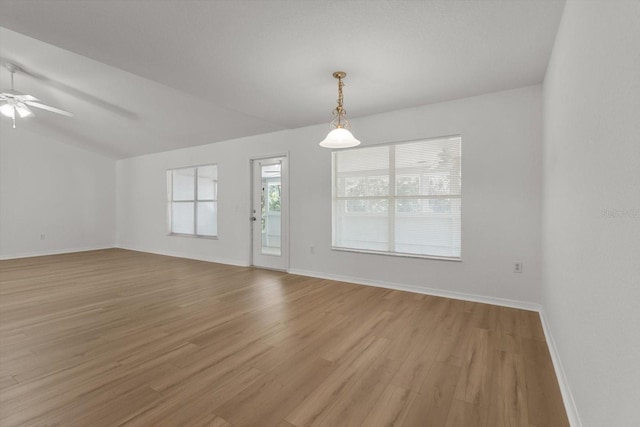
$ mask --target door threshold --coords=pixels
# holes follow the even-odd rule
[[[266,270],[279,272],[288,273],[288,269],[279,269],[275,268],[258,266],[254,265],[251,265],[250,268],[252,268]]]

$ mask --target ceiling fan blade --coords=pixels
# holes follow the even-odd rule
[[[25,101],[25,105],[26,104],[30,106],[42,109],[52,112],[70,117],[74,116],[72,113],[56,108],[39,103],[31,101]]]
[[[20,96],[19,94],[19,98],[22,102],[29,101],[39,101],[39,99],[31,95],[25,94],[21,94]]]
[[[18,99],[24,101],[38,101],[39,99],[31,95],[27,94],[11,89],[4,89],[0,94],[1,97],[8,98]]]
[[[33,115],[32,111],[23,103],[18,103],[15,107],[16,110],[21,118],[24,118]]]

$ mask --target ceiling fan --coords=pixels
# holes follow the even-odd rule
[[[40,103],[38,98],[28,94],[24,94],[14,90],[14,73],[23,71],[21,67],[12,63],[5,63],[4,65],[11,74],[11,89],[7,89],[0,91],[0,113],[5,116],[13,119],[13,128],[15,128],[16,114],[21,118],[25,118],[34,114],[29,107],[33,107],[70,117],[74,117],[72,113],[53,107]]]

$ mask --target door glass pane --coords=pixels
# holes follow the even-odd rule
[[[261,250],[261,254],[281,256],[281,164],[261,165],[261,180],[262,184],[261,199],[261,230],[262,228]]]

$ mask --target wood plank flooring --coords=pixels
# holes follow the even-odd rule
[[[421,427],[512,426],[540,427],[569,426],[537,313],[507,308],[286,274],[115,249],[0,262],[0,426],[268,426],[291,427],[314,426],[417,426]]]

